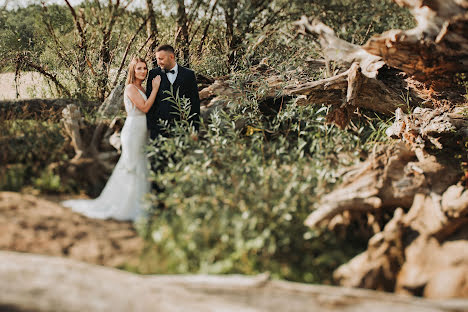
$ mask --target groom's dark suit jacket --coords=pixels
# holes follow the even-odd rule
[[[166,98],[170,97],[165,91],[170,91],[171,87],[171,84],[167,77],[166,73],[161,70],[162,69],[158,67],[151,70],[148,76],[146,94],[148,98],[152,91],[152,87],[151,80],[159,74],[161,77],[161,83],[157,94],[156,101],[146,115],[147,119],[147,126],[150,132],[150,137],[154,140],[159,134],[166,135],[162,130],[160,124],[160,119],[169,121],[169,123],[178,118],[177,110],[170,101],[166,100]],[[196,115],[192,119],[197,130],[199,125],[200,102],[195,73],[189,69],[178,65],[178,71],[176,79],[173,84],[173,88],[174,96],[178,88],[180,98],[185,97],[189,99],[191,104],[191,108],[190,115],[194,114]]]

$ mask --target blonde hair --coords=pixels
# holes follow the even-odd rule
[[[145,65],[147,66],[147,61],[140,57],[133,57],[129,64],[128,68],[128,72],[127,76],[126,85],[134,83],[136,79],[135,76],[135,68],[137,64],[141,62],[146,64]]]

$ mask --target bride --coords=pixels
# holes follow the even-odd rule
[[[127,117],[121,133],[122,152],[120,158],[100,196],[93,200],[69,200],[62,202],[63,205],[92,218],[104,219],[111,218],[119,220],[135,220],[142,215],[144,210],[142,200],[144,195],[150,191],[150,183],[148,179],[149,171],[148,161],[144,152],[144,148],[147,142],[148,133],[145,113],[149,110],[155,101],[161,80],[161,76],[156,76],[152,81],[152,91],[148,99],[142,84],[146,77],[148,72],[146,61],[135,56],[129,64],[128,73],[124,95],[124,101]]]

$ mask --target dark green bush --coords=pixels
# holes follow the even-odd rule
[[[19,119],[15,120],[5,120],[1,122],[0,131],[0,190],[18,191],[27,186],[34,187],[40,190],[58,192],[69,191],[69,189],[60,183],[60,177],[56,174],[48,167],[51,163],[66,160],[68,155],[64,148],[64,138],[61,132],[61,128],[59,123],[48,121],[24,120]]]
[[[173,134],[172,138],[159,137],[150,148],[151,161],[164,170],[153,175],[153,179],[163,191],[152,195],[149,201],[149,212],[152,216],[140,229],[149,243],[143,267],[138,268],[141,272],[178,273],[196,272],[203,273],[239,273],[250,274],[269,271],[276,277],[309,282],[329,282],[332,270],[358,252],[364,246],[357,240],[344,240],[327,231],[312,231],[303,225],[305,218],[314,208],[320,194],[340,179],[338,169],[355,161],[358,157],[362,140],[359,136],[324,123],[326,108],[300,107],[290,104],[276,118],[265,119],[251,108],[256,103],[245,103],[227,113],[219,111],[212,115],[212,123],[202,125],[199,137],[183,121],[170,130]],[[247,125],[239,129],[236,125],[241,117]]]

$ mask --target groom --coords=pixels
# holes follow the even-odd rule
[[[147,120],[147,126],[150,132],[151,139],[156,139],[159,134],[166,136],[170,135],[161,127],[160,120],[168,121],[170,126],[173,121],[179,118],[179,112],[168,99],[170,96],[165,91],[171,91],[171,85],[175,96],[178,89],[180,98],[184,97],[189,99],[191,107],[190,112],[190,116],[195,115],[191,119],[194,123],[195,128],[198,130],[200,109],[200,102],[196,78],[193,71],[177,64],[173,47],[169,45],[160,45],[156,51],[156,56],[158,67],[151,70],[148,76],[146,94],[148,98],[152,91],[152,87],[151,80],[157,76],[161,76],[161,83],[154,104],[146,114]]]

